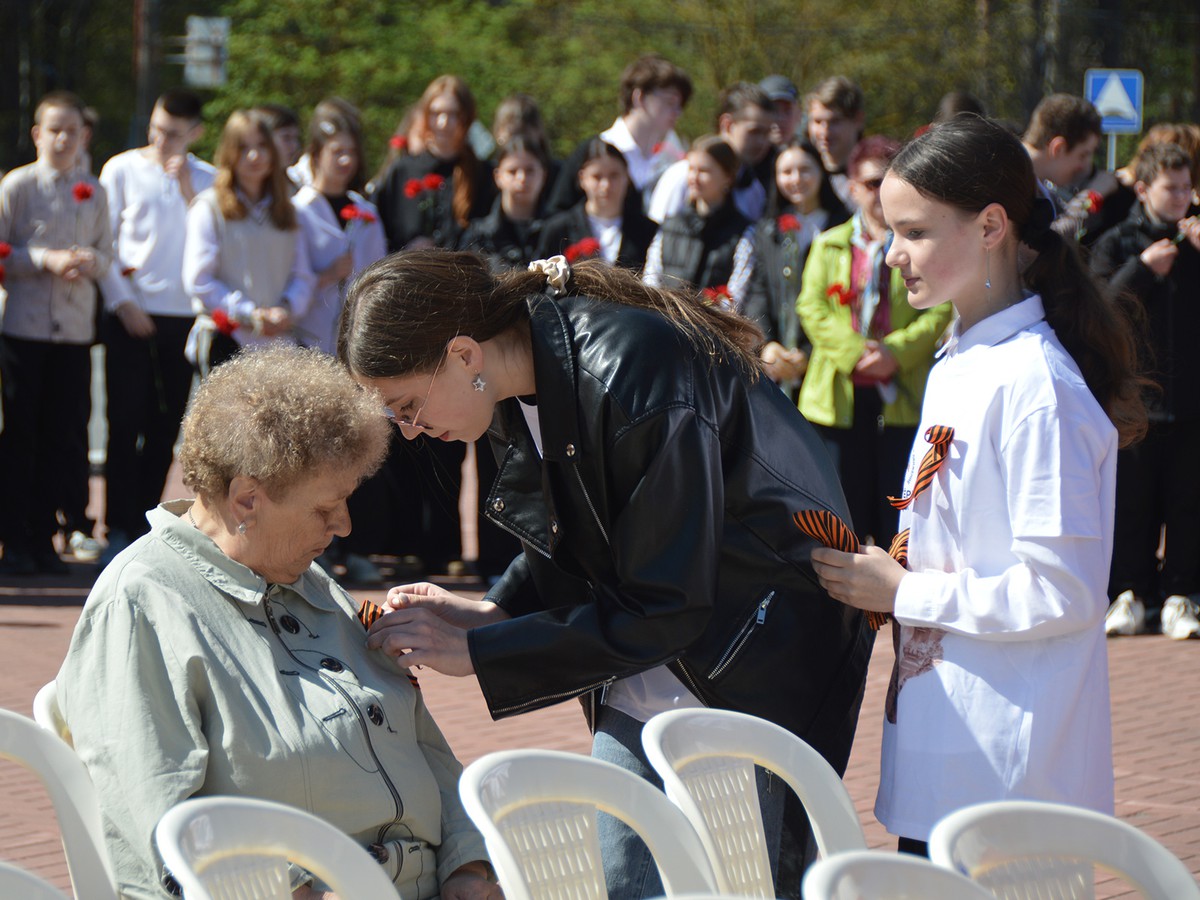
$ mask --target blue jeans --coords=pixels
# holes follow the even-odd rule
[[[611,816],[601,813],[598,818],[598,835],[610,900],[639,900],[663,896],[664,890],[655,864],[646,846],[627,825]],[[641,742],[642,723],[612,708],[601,706],[598,713],[591,756],[610,762],[636,774],[662,789],[662,782],[646,760]],[[777,876],[782,842],[785,800],[791,793],[785,784],[762,769],[756,769],[757,785],[772,875]],[[797,852],[803,855],[808,843],[806,834]],[[790,849],[784,851],[789,857],[794,855]],[[799,872],[805,868],[800,860]]]

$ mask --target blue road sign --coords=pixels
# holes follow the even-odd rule
[[[1142,71],[1134,69],[1088,69],[1085,74],[1084,96],[1097,108],[1102,117],[1102,132],[1106,134],[1136,134],[1142,130],[1143,96],[1144,77]]]

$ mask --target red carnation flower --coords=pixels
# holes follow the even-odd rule
[[[389,146],[393,149],[400,151],[407,149],[408,140],[406,136],[402,135],[393,135],[389,140]]]
[[[219,332],[227,336],[232,335],[239,327],[239,323],[231,319],[225,310],[218,309],[213,312],[211,317],[216,328]]]
[[[0,264],[0,285],[4,284],[6,273],[5,268],[3,264]]]
[[[407,198],[412,199],[416,198],[424,190],[421,179],[409,179],[405,184],[404,189],[404,193]]]
[[[590,257],[598,254],[601,248],[600,242],[595,237],[587,237],[567,247],[563,253],[568,262],[572,263],[580,259]]]
[[[90,199],[94,193],[94,189],[90,184],[81,181],[76,183],[72,189],[73,196],[77,203],[81,203]]]
[[[430,173],[425,175],[421,182],[423,188],[430,191],[437,190],[443,187],[445,181],[444,177],[436,173]]]
[[[840,305],[846,306],[850,304],[854,296],[853,292],[839,282],[829,286],[826,293],[829,298],[836,298]]]
[[[346,221],[351,221],[360,217],[360,211],[358,207],[352,204],[342,208],[340,212],[340,217]]]
[[[661,141],[654,144],[652,148],[652,155],[658,155],[666,146],[665,142]]]
[[[8,242],[0,242],[0,259],[7,258],[11,254],[12,248]]]
[[[732,304],[732,297],[729,291],[728,285],[721,285],[717,286],[705,288],[701,291],[701,296],[705,303],[712,305],[721,305],[726,306]]]
[[[1089,214],[1096,214],[1100,212],[1104,204],[1105,196],[1094,190],[1087,190],[1085,208]]]
[[[780,233],[785,233],[799,230],[802,227],[798,217],[792,214],[783,214],[777,218],[777,228]]]

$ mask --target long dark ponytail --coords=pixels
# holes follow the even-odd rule
[[[370,378],[385,378],[432,370],[455,335],[466,335],[482,343],[528,320],[527,298],[547,290],[547,274],[517,269],[493,276],[477,253],[428,250],[393,254],[366,268],[350,287],[339,324],[338,356],[354,374]],[[729,358],[753,380],[761,372],[755,350],[761,344],[762,334],[751,321],[718,306],[706,304],[693,294],[647,286],[630,271],[596,260],[585,260],[574,265],[565,292],[658,312],[673,322],[701,354]]]
[[[974,213],[995,202],[1003,206],[1021,241],[1038,254],[1022,275],[1026,286],[1041,295],[1048,322],[1079,367],[1089,387],[1118,430],[1122,447],[1143,436],[1148,426],[1143,391],[1148,381],[1138,373],[1138,333],[1127,311],[1087,269],[1075,244],[1050,228],[1053,212],[1037,183],[1028,153],[1018,139],[998,123],[975,116],[963,115],[934,127],[906,145],[890,164],[890,171],[931,199]]]

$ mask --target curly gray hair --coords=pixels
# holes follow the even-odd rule
[[[199,387],[184,422],[179,457],[185,485],[202,497],[214,498],[224,494],[235,476],[252,477],[274,496],[281,496],[299,481],[330,469],[358,471],[362,479],[379,469],[386,452],[391,429],[372,394],[358,386],[343,367],[332,358],[316,350],[275,343],[265,348],[246,351],[214,369]]]

